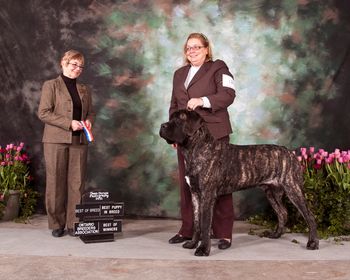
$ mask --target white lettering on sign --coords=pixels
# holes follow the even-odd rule
[[[109,193],[107,192],[90,192],[89,195],[90,198],[94,198],[96,200],[103,200],[105,198],[109,198]]]
[[[120,212],[120,210],[118,209],[114,210],[109,210],[108,213],[111,214],[119,214]]]
[[[103,228],[102,231],[105,232],[111,232],[114,231],[112,232],[118,231],[118,227],[110,227],[108,228]]]
[[[88,223],[79,223],[75,232],[76,235],[92,234],[96,234],[100,232],[99,231],[95,224],[96,223],[90,222]]]

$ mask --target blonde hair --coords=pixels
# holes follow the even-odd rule
[[[183,48],[184,56],[184,60],[185,64],[189,64],[190,62],[187,58],[186,51],[188,40],[194,38],[199,39],[203,45],[205,47],[209,50],[208,51],[205,62],[214,60],[213,59],[213,54],[211,44],[208,39],[204,34],[200,33],[191,33],[188,37],[185,43]]]
[[[75,59],[79,61],[83,66],[84,64],[84,57],[79,51],[73,50],[67,50],[69,51],[65,52],[61,59],[61,65],[63,65],[67,66],[69,62],[73,59]]]

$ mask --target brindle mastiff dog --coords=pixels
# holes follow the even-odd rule
[[[200,115],[194,111],[181,110],[172,114],[169,122],[162,124],[160,130],[160,136],[170,144],[176,143],[183,154],[185,159],[186,173],[185,177],[191,191],[194,214],[194,232],[191,240],[183,244],[183,247],[191,249],[196,248],[201,237],[201,243],[195,252],[195,256],[209,256],[211,246],[210,233],[214,205],[218,196],[253,187],[261,187],[265,192],[267,197],[278,217],[278,225],[275,231],[269,234],[269,238],[278,238],[283,234],[287,220],[287,211],[281,200],[284,193],[296,207],[307,222],[309,229],[309,239],[307,243],[307,249],[318,249],[319,245],[315,220],[313,215],[307,206],[303,192],[303,181],[302,168],[295,155],[284,147],[275,145],[247,145],[243,146],[224,143],[214,140]]]

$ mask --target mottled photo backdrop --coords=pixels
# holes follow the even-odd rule
[[[43,125],[36,116],[43,82],[60,74],[59,58],[67,49],[77,49],[86,56],[86,66],[80,80],[92,87],[97,118],[93,130],[96,142],[90,145],[87,188],[110,190],[114,201],[125,201],[126,215],[178,217],[179,202],[176,152],[158,136],[159,125],[167,120],[174,71],[183,64],[182,49],[188,33],[203,32],[213,44],[214,58],[225,60],[235,78],[236,98],[229,110],[234,131],[230,142],[237,144],[275,143],[294,149],[304,146],[328,149],[350,149],[349,121],[350,59],[350,1],[310,0],[283,0],[279,1],[257,0],[186,1],[142,0],[125,1],[61,0],[0,0],[0,145],[11,143],[24,142],[32,159],[32,169],[37,189],[43,194],[45,190],[45,174],[41,140]],[[259,192],[249,191],[234,194],[236,216],[241,218],[264,209],[263,195]],[[41,197],[38,210],[43,209],[43,197]]]

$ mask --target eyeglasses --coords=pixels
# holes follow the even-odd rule
[[[201,49],[201,48],[205,48],[205,46],[193,46],[191,47],[187,47],[186,46],[185,51],[188,52],[192,50],[197,51]]]
[[[84,66],[81,66],[75,63],[69,63],[71,62],[67,63],[73,66],[73,69],[80,68],[78,69],[83,70]]]

